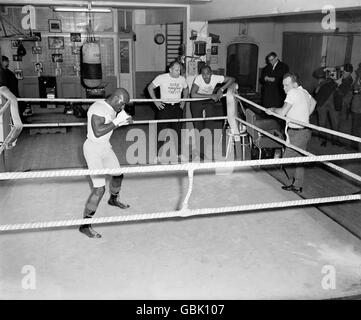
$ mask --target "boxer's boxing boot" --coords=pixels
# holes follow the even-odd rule
[[[126,209],[130,207],[130,205],[126,204],[122,204],[124,203],[120,202],[118,198],[119,194],[111,194],[109,199],[108,202],[109,205],[118,207],[122,209]]]
[[[90,238],[101,238],[101,235],[92,228],[91,224],[84,224],[86,225],[82,225],[79,227],[79,231],[84,234]],[[89,213],[83,218],[88,219],[92,218],[95,213],[96,212],[91,212],[93,213]]]

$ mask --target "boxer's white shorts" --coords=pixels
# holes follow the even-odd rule
[[[87,139],[83,146],[83,152],[89,169],[114,169],[121,168],[117,157],[114,152],[110,143],[97,143]],[[105,176],[99,175],[91,176],[92,183],[94,188],[104,187],[106,183]]]

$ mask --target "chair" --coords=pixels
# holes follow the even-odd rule
[[[226,151],[226,158],[227,160],[232,147],[235,147],[236,142],[235,138],[236,136],[240,137],[240,142],[239,142],[242,149],[242,153],[241,160],[244,161],[246,152],[245,148],[250,145],[250,140],[249,135],[246,128],[240,122],[239,129],[240,134],[233,134],[231,131],[227,132],[228,139]],[[248,136],[248,143],[246,143],[246,139]]]
[[[247,131],[250,137],[250,143],[251,147],[254,146],[258,149],[258,158],[261,159],[262,157],[262,149],[278,149],[283,150],[283,145],[268,137],[260,133],[256,130],[250,127],[247,127]],[[276,120],[272,119],[261,119],[257,118],[256,114],[250,109],[246,109],[246,121],[251,124],[260,128],[270,133],[271,134],[283,139],[283,136],[279,129],[281,129],[279,124]]]

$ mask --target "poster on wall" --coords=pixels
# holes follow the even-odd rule
[[[41,62],[35,62],[34,65],[34,70],[36,73],[43,72],[43,63]]]
[[[48,20],[49,28],[49,32],[55,32],[59,33],[62,32],[61,24],[61,20],[55,19],[50,19]]]
[[[48,43],[49,49],[63,49],[64,47],[64,37],[48,37]]]
[[[33,35],[37,37],[39,39],[36,41],[40,42],[42,38],[41,37],[41,32],[33,32]]]
[[[16,79],[21,80],[23,79],[23,70],[19,69],[15,69],[14,72]]]
[[[22,56],[18,55],[13,55],[13,61],[22,61]]]
[[[58,63],[59,62],[63,62],[63,55],[61,54],[52,54],[52,62]]]
[[[18,40],[12,40],[11,43],[11,47],[14,48],[18,48],[20,44],[20,41]]]
[[[212,46],[211,49],[211,55],[218,55],[218,46]]]
[[[76,55],[80,54],[80,47],[76,46],[72,46],[74,47],[71,47],[71,54]]]
[[[42,47],[40,46],[36,46],[32,47],[32,54],[42,54]]]
[[[70,33],[70,41],[73,42],[81,42],[81,33]]]

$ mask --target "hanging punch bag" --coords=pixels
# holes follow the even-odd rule
[[[20,43],[17,50],[17,55],[22,57],[26,55],[26,50],[22,43],[20,41]]]
[[[102,79],[102,72],[101,61],[100,46],[98,42],[86,42],[82,47],[82,75],[83,81],[86,86],[90,88],[94,88],[98,87],[101,83]]]
[[[87,33],[87,38],[86,42],[82,45],[82,67],[81,67],[83,82],[86,87],[91,88],[97,88],[101,84],[102,76],[101,57],[100,48],[100,44],[95,39],[92,23],[93,16],[89,14],[89,21]]]

